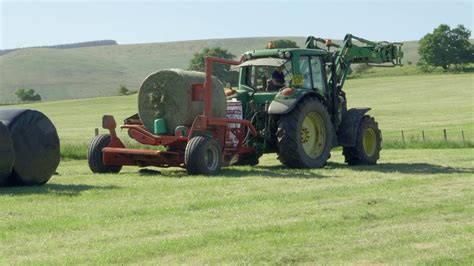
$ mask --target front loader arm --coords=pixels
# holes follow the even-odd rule
[[[396,43],[382,42],[376,43],[348,34],[347,34],[344,39],[343,43],[339,50],[333,53],[335,59],[337,88],[342,88],[349,72],[350,66],[351,64],[364,63],[369,64],[372,66],[394,66],[401,65],[401,60],[403,56],[403,52],[401,50],[402,43]],[[353,43],[353,40],[359,41],[362,45]],[[383,63],[392,63],[388,65]],[[332,80],[330,76],[328,80]]]

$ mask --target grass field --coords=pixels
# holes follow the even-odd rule
[[[334,152],[327,167],[313,170],[291,170],[281,167],[272,156],[264,156],[258,168],[232,167],[223,171],[223,175],[218,177],[190,177],[181,169],[166,169],[159,175],[138,173],[136,168],[125,168],[120,175],[94,175],[89,172],[84,161],[63,161],[56,176],[47,184],[41,187],[0,188],[0,264],[167,264],[276,263],[280,264],[307,263],[334,264],[345,263],[368,264],[392,263],[399,264],[472,264],[474,260],[474,178],[474,154],[472,149],[445,150],[441,153],[433,150],[384,150],[379,165],[370,167],[346,167],[340,152]]]
[[[268,41],[281,38],[294,40],[302,47],[306,37],[259,37],[257,38],[244,38],[201,40],[177,42],[106,46],[69,49],[48,49],[40,48],[19,50],[0,57],[0,103],[9,103],[16,102],[15,90],[21,87],[31,88],[39,92],[43,99],[48,101],[52,100],[90,98],[116,95],[120,85],[125,85],[131,90],[137,90],[145,77],[159,69],[174,68],[187,68],[194,53],[199,52],[206,47],[220,46],[226,48],[238,57],[244,52],[250,50],[264,48]],[[405,43],[403,49],[405,53],[405,59],[415,63],[418,59],[417,48],[417,41]],[[334,36],[342,38],[344,36]]]

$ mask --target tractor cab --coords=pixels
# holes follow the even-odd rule
[[[327,77],[325,59],[327,55],[327,51],[320,49],[285,48],[287,49],[273,49],[255,50],[244,53],[241,59],[242,63],[235,67],[240,68],[239,83],[236,94],[246,92],[254,96],[262,93],[274,95],[275,100],[282,101],[298,97],[310,91],[317,93],[322,99],[328,100],[330,92],[327,83]],[[279,86],[273,85],[273,73],[281,66],[284,78],[284,82]],[[235,96],[227,95],[231,98],[235,98]]]
[[[287,48],[283,49],[266,49],[249,51],[242,55],[241,62],[237,67],[240,71],[238,89],[226,92],[229,111],[229,118],[233,118],[236,108],[241,108],[237,112],[243,115],[234,118],[250,120],[260,135],[248,141],[247,145],[255,147],[261,154],[278,150],[278,141],[275,137],[280,117],[291,112],[298,102],[308,96],[319,99],[324,109],[329,108],[331,93],[330,87],[327,83],[326,63],[327,51],[320,49],[294,48]],[[274,73],[279,67],[283,76],[283,81],[278,88],[274,83]]]
[[[244,118],[249,119],[256,109],[264,111],[270,114],[282,114],[291,111],[293,104],[309,93],[313,94],[321,100],[324,104],[328,106],[330,102],[331,92],[327,82],[327,74],[326,63],[327,51],[320,49],[287,48],[283,49],[266,49],[249,51],[242,55],[241,64],[233,68],[240,68],[239,83],[237,90],[231,91],[227,94],[228,101],[241,101],[243,105]],[[278,87],[273,85],[273,74],[280,66],[284,79],[282,86]]]

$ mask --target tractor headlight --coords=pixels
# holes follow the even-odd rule
[[[252,58],[251,54],[246,54],[245,56],[246,60],[248,60],[252,59]]]
[[[284,52],[279,52],[278,54],[279,58],[282,58],[282,60],[285,56]]]
[[[284,55],[286,58],[290,58],[291,56],[291,52],[287,51],[287,53],[286,51]]]

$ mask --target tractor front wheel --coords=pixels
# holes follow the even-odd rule
[[[279,119],[278,126],[277,135],[279,150],[278,157],[281,162],[286,165],[293,168],[319,168],[325,165],[330,155],[330,151],[332,147],[332,126],[330,118],[326,109],[322,103],[317,98],[305,98],[289,113],[284,115]]]
[[[103,160],[103,154],[102,149],[108,146],[110,142],[111,138],[109,134],[103,134],[95,137],[90,144],[87,157],[89,166],[93,173],[119,173],[122,167],[123,166],[116,166],[104,165]]]
[[[343,147],[343,153],[346,162],[350,165],[375,165],[380,156],[381,144],[382,138],[380,129],[378,128],[378,124],[372,116],[365,115],[359,125],[356,138],[356,143],[354,147]]]
[[[215,175],[219,173],[221,168],[222,162],[222,152],[219,144],[216,140],[209,137],[198,136],[190,139],[186,146],[185,153],[185,163],[187,170],[188,174],[193,175]]]

